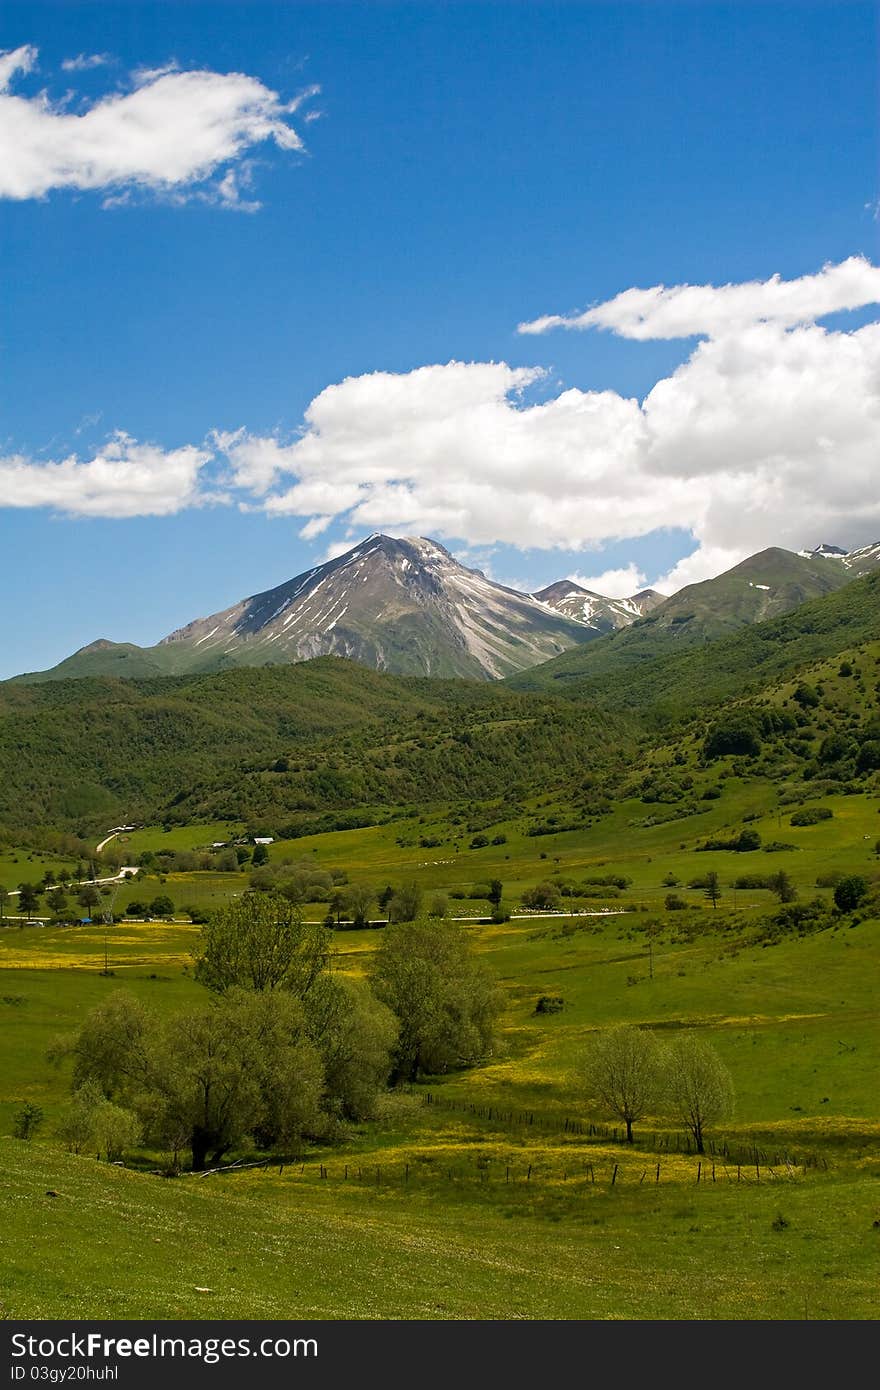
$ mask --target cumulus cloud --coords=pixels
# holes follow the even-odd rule
[[[53,189],[103,190],[112,204],[140,191],[181,199],[198,194],[226,207],[244,206],[239,192],[248,179],[237,171],[248,150],[269,140],[285,151],[301,151],[304,145],[289,119],[315,88],[286,103],[257,79],[246,74],[203,71],[152,70],[135,74],[131,91],[110,93],[78,113],[50,100],[44,92],[28,98],[9,91],[14,78],[34,70],[38,54],[32,46],[0,54],[0,197],[18,200],[42,197]]]
[[[69,516],[135,517],[167,515],[209,499],[201,487],[201,473],[212,457],[209,451],[188,445],[168,452],[154,445],[139,443],[119,432],[92,458],[84,461],[73,455],[59,462],[38,463],[20,456],[0,458],[0,493],[7,508],[47,507]]]
[[[624,567],[608,569],[597,575],[585,576],[576,572],[567,576],[572,582],[594,593],[613,598],[629,598],[647,585],[647,577],[638,565],[633,562]]]
[[[335,518],[354,530],[419,532],[481,545],[502,542],[526,548],[579,549],[677,527],[693,533],[696,551],[655,584],[669,591],[719,572],[760,548],[774,544],[796,549],[823,537],[854,545],[880,536],[880,495],[876,484],[880,445],[880,323],[834,332],[815,323],[786,325],[794,310],[779,311],[699,342],[684,363],[654,386],[642,402],[608,391],[564,390],[535,404],[526,393],[544,373],[499,363],[447,363],[400,374],[374,373],[329,386],[309,405],[301,434],[290,443],[240,434],[228,454],[241,482],[250,468],[260,470],[261,504],[270,514],[301,516],[305,536],[318,535]],[[806,287],[798,313],[826,311],[858,297],[846,288],[853,265],[867,285],[876,268],[854,260],[841,278],[829,266]],[[616,577],[596,576],[589,583],[607,593]],[[645,580],[625,577],[628,592]]]
[[[787,327],[808,323],[832,313],[880,303],[880,269],[861,256],[853,256],[837,265],[826,265],[819,273],[785,281],[777,274],[766,280],[719,286],[702,285],[655,286],[647,289],[631,288],[582,313],[567,315],[546,315],[518,326],[518,333],[536,335],[558,328],[582,330],[600,328],[629,339],[671,339],[699,335],[719,336],[736,332],[753,324],[768,322]]]
[[[547,398],[545,370],[496,362],[448,362],[401,373],[377,372],[331,384],[311,401],[298,432],[258,436],[244,429],[212,433],[203,445],[166,452],[119,435],[95,459],[36,465],[23,459],[0,461],[0,491],[10,506],[52,506],[74,514],[124,515],[166,513],[218,497],[274,516],[296,518],[302,538],[317,541],[333,523],[350,539],[333,542],[328,554],[347,548],[352,537],[380,530],[396,534],[420,533],[478,548],[501,543],[527,549],[578,551],[675,528],[692,534],[694,551],[660,579],[633,566],[575,579],[586,587],[612,595],[633,593],[647,581],[665,593],[714,575],[765,546],[780,545],[794,550],[825,540],[852,547],[880,538],[880,322],[847,331],[766,318],[700,341],[680,367],[659,381],[641,402],[610,391],[563,389]]]

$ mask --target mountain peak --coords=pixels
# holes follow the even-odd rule
[[[243,600],[221,612],[191,622],[163,639],[159,646],[177,648],[181,660],[186,658],[182,644],[191,650],[193,661],[230,665],[299,661],[330,654],[351,658],[379,669],[406,674],[494,678],[539,662],[597,634],[592,627],[486,578],[480,571],[466,568],[433,538],[414,536],[399,538],[374,533],[345,552],[276,587]]]

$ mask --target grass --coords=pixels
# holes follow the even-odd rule
[[[0,1298],[12,1318],[64,1318],[581,1319],[858,1319],[876,1316],[877,1179],[820,1177],[746,1187],[732,1183],[661,1187],[640,1185],[543,1187],[461,1180],[438,1196],[426,1185],[384,1186],[286,1170],[170,1182],[11,1140],[1,1142],[3,1203],[14,1219],[3,1226]]]
[[[764,890],[731,891],[736,875],[784,866],[807,899],[818,875],[836,871],[876,874],[876,796],[823,796],[834,817],[814,827],[792,828],[763,777],[726,776],[724,796],[699,816],[645,825],[647,806],[633,796],[584,829],[529,838],[522,817],[507,823],[507,843],[478,850],[410,844],[445,815],[274,844],[270,861],[307,859],[376,885],[416,876],[426,890],[460,891],[499,876],[510,900],[546,876],[620,873],[633,883],[612,905],[630,909],[623,916],[528,919],[468,926],[469,938],[500,978],[507,998],[499,1049],[485,1064],[390,1097],[376,1123],[354,1127],[338,1147],[305,1146],[295,1164],[173,1181],[148,1173],[156,1155],[132,1155],[126,1170],[65,1153],[51,1136],[70,1078],[44,1060],[49,1043],[120,986],[164,1012],[205,997],[190,973],[199,930],[185,922],[3,929],[0,935],[0,1199],[9,1215],[0,1234],[0,1301],[10,1317],[302,1318],[859,1319],[874,1317],[880,1234],[880,1115],[875,1082],[880,1052],[876,980],[880,921],[842,919],[827,931],[770,941],[756,929],[773,902]],[[646,1116],[631,1147],[614,1141],[607,1117],[586,1109],[580,1076],[585,1045],[595,1028],[634,1022],[665,1037],[683,1026],[703,1029],[732,1071],[738,1102],[700,1176],[668,1116]],[[208,906],[246,888],[247,874],[200,873],[152,876],[120,889],[115,906],[167,893],[179,905]],[[766,840],[779,837],[799,847],[783,855],[694,852],[701,839],[741,825],[746,815]],[[666,913],[664,877],[688,878],[716,867],[725,889],[717,912],[697,892],[681,887],[691,909]],[[381,933],[375,929],[333,933],[335,969],[365,975]],[[217,825],[137,832],[131,846],[188,848],[225,835]],[[44,1108],[45,1126],[30,1144],[9,1138],[13,1113],[25,1099]],[[747,1180],[738,1157],[759,1147],[761,1181]],[[537,1015],[535,1002],[545,992],[563,996],[562,1012]],[[451,901],[452,911],[479,912],[486,903],[466,897]],[[528,804],[527,818],[553,813],[552,797]]]

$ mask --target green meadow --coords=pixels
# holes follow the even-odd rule
[[[454,1318],[860,1319],[876,1316],[880,1247],[880,1110],[876,1085],[880,1045],[875,981],[880,950],[880,920],[842,917],[825,930],[768,939],[761,929],[772,904],[765,889],[732,893],[731,880],[766,854],[696,853],[688,821],[633,829],[634,801],[589,829],[449,855],[395,843],[394,827],[367,828],[272,846],[271,857],[311,858],[378,886],[417,875],[426,889],[464,887],[498,874],[509,897],[554,872],[579,874],[599,865],[633,880],[613,905],[620,915],[535,916],[465,927],[503,985],[506,1005],[497,1053],[479,1067],[430,1080],[388,1097],[377,1121],[352,1127],[339,1145],[313,1145],[266,1166],[172,1180],[158,1175],[156,1155],[136,1151],[123,1169],[67,1153],[51,1134],[69,1089],[69,1073],[46,1062],[46,1048],[108,994],[123,987],[160,1010],[175,1010],[204,994],[191,977],[199,927],[181,921],[5,928],[0,937],[0,1181],[5,1211],[0,1298],[8,1316]],[[733,1075],[738,1103],[700,1164],[667,1116],[646,1117],[629,1147],[615,1137],[611,1118],[586,1108],[580,1076],[584,1047],[592,1031],[621,1021],[668,1033],[686,1027],[704,1029]],[[806,899],[828,867],[871,873],[876,800],[852,796],[832,799],[834,817],[814,827],[785,828],[787,868]],[[247,874],[196,873],[147,878],[123,891],[141,897],[162,889],[177,901],[209,902],[245,888]],[[333,932],[334,969],[355,976],[366,974],[382,928]],[[701,891],[682,889],[688,908],[664,911],[664,876],[686,879],[706,868],[717,867],[724,890],[714,910]],[[746,783],[709,810],[714,828],[738,820],[763,789]],[[45,1125],[29,1143],[10,1136],[14,1112],[27,1099],[44,1109]],[[558,1013],[535,1013],[544,994],[562,997]],[[769,810],[756,823],[769,838],[779,818]],[[200,845],[217,827],[189,827]],[[450,900],[467,911],[487,904]]]

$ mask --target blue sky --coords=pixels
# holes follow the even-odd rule
[[[83,114],[99,99],[156,81],[135,72],[245,74],[284,104],[318,86],[275,125],[295,130],[303,148],[260,138],[190,179],[96,174],[83,154],[81,186],[53,186],[38,146],[21,184],[1,195],[0,458],[18,460],[4,477],[0,522],[6,599],[0,624],[0,676],[49,665],[96,636],[150,643],[189,619],[284,580],[373,529],[425,530],[502,581],[537,587],[567,573],[595,579],[617,569],[646,580],[701,578],[761,544],[875,539],[860,489],[876,434],[851,435],[875,380],[877,296],[869,273],[878,257],[878,7],[873,4],[524,4],[7,4],[0,18],[0,51],[39,50],[11,78],[7,91],[30,101],[44,91],[55,114]],[[517,332],[518,324],[607,303],[631,287],[765,284],[773,275],[808,284],[799,322],[743,323],[716,325],[714,302],[699,305],[679,337],[627,335],[615,318],[584,331]],[[165,515],[117,515],[107,499],[58,503],[50,465],[103,457],[114,431],[152,449],[150,468],[181,449],[202,450],[204,486],[168,499]],[[782,372],[832,383],[844,382],[810,426],[751,410],[752,386]],[[834,288],[847,311],[825,316],[821,270],[857,258],[855,291]],[[246,482],[263,441],[280,450],[268,483]],[[334,384],[371,375],[367,400],[355,382],[305,421],[309,404]],[[511,379],[465,373],[450,382],[447,364],[508,364]],[[643,401],[652,392],[663,434],[644,443]],[[555,492],[532,491],[547,464]],[[541,367],[542,378],[516,378],[517,369]],[[763,456],[756,432],[775,441]],[[438,426],[435,401],[450,402]]]

